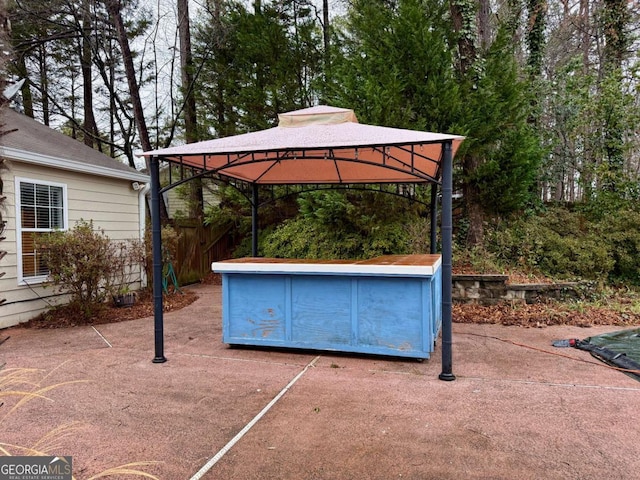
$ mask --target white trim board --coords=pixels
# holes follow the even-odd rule
[[[4,146],[0,146],[0,155],[10,159],[32,164],[96,175],[106,177],[116,178],[147,183],[150,181],[149,176],[143,173],[122,171],[102,166],[94,165],[66,159],[58,158],[27,151]]]

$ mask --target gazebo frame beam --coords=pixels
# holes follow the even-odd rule
[[[441,156],[442,188],[441,230],[442,252],[442,371],[438,378],[444,381],[452,381],[456,378],[452,371],[452,191],[453,149],[451,140],[440,141],[442,148]],[[151,181],[151,204],[153,255],[153,285],[155,352],[153,363],[163,363],[167,361],[164,350],[162,279],[162,250],[160,208],[160,194],[175,185],[164,188],[160,188],[159,173],[159,158],[152,155],[150,159]],[[252,233],[252,256],[258,256],[258,231],[259,183],[251,182]],[[417,174],[417,178],[433,182],[431,193],[431,227],[430,248],[432,254],[436,251],[437,180],[423,174]],[[228,177],[220,172],[224,168],[201,173],[193,176],[198,177],[211,173],[224,177]],[[183,159],[181,156],[179,161],[169,160],[184,166]],[[181,172],[180,184],[185,181]],[[196,167],[190,167],[195,171]]]

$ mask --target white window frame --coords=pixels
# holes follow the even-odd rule
[[[68,208],[67,185],[65,184],[38,179],[21,177],[15,177],[15,190],[16,226],[17,277],[18,285],[26,285],[39,284],[44,282],[48,279],[48,275],[31,276],[25,278],[23,272],[22,231],[37,232],[51,232],[55,229],[31,228],[22,228],[22,208],[21,189],[20,187],[21,183],[28,183],[36,185],[42,185],[58,187],[62,187],[62,202],[63,228],[59,231],[64,231],[68,230]]]

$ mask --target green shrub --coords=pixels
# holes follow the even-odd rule
[[[408,226],[400,222],[378,223],[371,223],[369,228],[347,228],[343,231],[315,222],[303,217],[298,218],[284,222],[273,230],[263,232],[260,239],[260,253],[267,257],[328,259],[355,259],[370,258],[387,254],[409,253],[413,247],[424,245],[411,235]]]
[[[58,231],[45,235],[38,240],[38,248],[42,250],[43,260],[49,271],[50,281],[58,291],[70,295],[69,308],[75,311],[86,321],[97,315],[104,306],[105,301],[109,296],[127,292],[131,284],[140,280],[141,267],[146,259],[142,242],[135,240],[113,241],[101,230],[94,230],[93,223],[81,220],[74,228],[67,231]]]
[[[170,225],[164,225],[161,229],[162,257],[163,269],[170,263],[175,265],[180,245],[180,241],[183,235]],[[147,223],[147,228],[145,229],[144,244],[144,260],[142,263],[144,266],[147,278],[150,284],[153,278],[153,252],[152,231],[150,223]]]
[[[561,278],[580,278],[604,281],[622,281],[635,284],[640,284],[640,213],[629,210],[620,210],[605,217],[591,216],[588,211],[572,210],[555,206],[539,214],[522,217],[506,222],[491,230],[488,235],[487,248],[502,262],[510,265],[538,269],[549,276]]]
[[[614,266],[610,276],[612,280],[617,281],[628,282],[636,285],[640,285],[640,212],[626,209],[619,211],[615,214],[603,219],[602,222],[607,227],[602,229],[602,238],[609,246],[609,250],[614,262]]]
[[[319,259],[342,258],[353,258],[359,247],[360,243],[354,235],[346,233],[338,238],[332,230],[324,229],[302,218],[286,221],[273,230],[264,232],[261,236],[260,248],[261,254],[267,257],[286,258],[308,258]]]
[[[423,207],[416,203],[408,203],[406,199],[371,191],[316,191],[304,193],[298,197],[300,211],[299,215],[261,233],[260,242],[260,253],[266,256],[294,258],[351,259],[369,258],[387,254],[398,254],[416,252],[424,247],[428,248],[428,233],[426,238],[420,238],[425,229],[425,221],[418,215]],[[236,253],[244,252],[244,248]]]
[[[92,222],[81,221],[72,229],[64,232],[60,231],[51,233],[42,237],[38,243],[40,248],[43,252],[43,259],[50,273],[51,280],[58,290],[71,295],[70,303],[76,306],[85,318],[90,318],[102,307],[110,286],[113,269],[113,249],[110,241],[103,231],[94,231]]]

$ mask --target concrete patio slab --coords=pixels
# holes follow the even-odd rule
[[[57,439],[48,451],[53,454],[73,456],[75,478],[82,479],[127,462],[155,461],[143,469],[165,480],[190,479],[216,455],[218,459],[200,479],[457,479],[602,478],[635,479],[640,469],[638,413],[640,382],[606,367],[583,351],[552,348],[551,341],[561,338],[584,338],[617,328],[550,327],[539,329],[490,325],[454,324],[454,382],[440,382],[440,350],[428,361],[304,351],[229,348],[221,343],[220,286],[202,284],[191,288],[201,296],[193,305],[165,315],[166,364],[153,364],[153,320],[149,318],[114,324],[53,330],[8,329],[0,332],[0,338],[12,337],[0,347],[0,361],[7,368],[37,368],[43,386],[72,382],[46,392],[47,399],[34,399],[7,415],[12,399],[3,399],[0,442],[29,447],[61,425],[71,425],[70,434]],[[251,429],[245,427],[260,414]],[[277,397],[269,410],[263,410]]]

